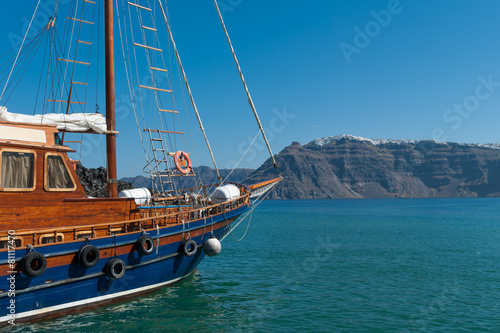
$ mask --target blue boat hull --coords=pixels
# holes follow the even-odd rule
[[[225,214],[180,225],[149,230],[147,234],[154,239],[155,247],[151,255],[142,255],[136,245],[141,232],[112,236],[100,239],[92,239],[88,242],[97,247],[102,256],[93,268],[86,268],[78,264],[77,255],[85,241],[62,244],[54,244],[37,247],[37,252],[43,253],[49,262],[54,257],[53,265],[49,264],[43,275],[36,277],[28,277],[21,273],[12,273],[0,277],[0,323],[5,324],[12,320],[19,321],[62,314],[74,310],[112,302],[150,292],[176,282],[192,273],[205,256],[202,246],[212,233],[219,239],[226,234],[236,218],[250,208],[247,206],[242,206]],[[119,279],[112,279],[106,275],[106,266],[111,259],[117,257],[125,262],[126,268],[124,276]],[[197,252],[190,257],[183,252],[181,239],[185,239],[188,234],[197,244]],[[69,264],[57,265],[56,258],[73,258]],[[16,250],[16,261],[20,260],[28,251],[24,250]],[[0,258],[0,264],[6,263],[7,257]]]

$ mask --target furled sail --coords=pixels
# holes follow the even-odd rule
[[[106,121],[104,116],[98,113],[84,113],[62,114],[57,114],[31,115],[19,114],[8,112],[6,107],[0,105],[0,121],[23,123],[43,124],[50,125],[56,125],[58,130],[70,132],[94,132],[100,134],[104,134],[107,132],[106,125]]]

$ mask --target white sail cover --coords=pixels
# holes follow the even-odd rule
[[[6,107],[0,105],[0,121],[52,125],[56,125],[58,130],[62,130],[72,132],[84,132],[92,130],[100,134],[104,134],[107,132],[106,125],[106,121],[104,116],[98,113],[84,113],[62,114],[28,115],[12,113],[8,112]]]

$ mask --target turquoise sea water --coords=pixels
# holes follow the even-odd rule
[[[241,243],[229,237],[224,241],[221,256],[204,260],[194,275],[169,288],[133,300],[41,322],[16,326],[13,332],[349,332],[500,332],[500,199],[405,199],[381,200],[267,201],[254,212],[248,235]],[[244,225],[233,233],[237,239],[245,229]]]

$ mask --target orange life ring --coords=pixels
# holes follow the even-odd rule
[[[182,151],[177,151],[174,156],[174,162],[177,169],[180,173],[185,175],[192,171],[191,161],[189,157],[189,154]]]

